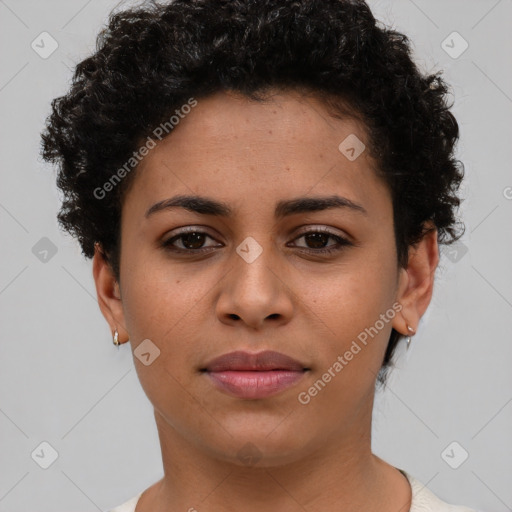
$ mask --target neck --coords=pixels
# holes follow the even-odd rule
[[[135,512],[179,510],[207,512],[230,511],[259,512],[263,509],[279,510],[283,512],[298,512],[309,508],[327,512],[343,510],[348,512],[373,507],[382,511],[407,512],[410,506],[411,492],[408,482],[398,471],[371,453],[371,407],[357,423],[344,432],[333,431],[329,438],[323,437],[321,445],[312,446],[297,455],[278,462],[264,455],[252,465],[246,466],[239,461],[223,460],[185,439],[155,410],[155,415],[161,446],[165,477],[143,493]]]

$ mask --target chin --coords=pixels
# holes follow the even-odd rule
[[[218,432],[220,438],[204,440],[205,444],[209,445],[209,450],[215,458],[243,467],[252,467],[267,468],[286,465],[296,462],[315,450],[315,446],[321,443],[315,443],[314,439],[308,439],[303,428],[298,429],[296,425],[291,423],[286,424],[286,420],[276,428],[276,422],[269,423],[262,428],[258,429],[251,425],[241,429],[239,424],[237,430],[232,429],[226,429],[232,436],[224,432]]]

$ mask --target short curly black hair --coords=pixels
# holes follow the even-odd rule
[[[409,246],[414,245],[425,233],[426,221],[432,221],[438,231],[438,243],[449,244],[461,237],[464,228],[455,215],[461,200],[457,194],[464,173],[462,164],[453,154],[460,130],[447,102],[448,88],[440,73],[426,74],[419,71],[411,56],[412,50],[407,36],[377,22],[367,4],[359,0],[176,0],[162,5],[155,1],[110,14],[108,24],[98,35],[95,53],[77,64],[69,93],[54,99],[42,136],[42,155],[45,160],[60,164],[56,183],[64,195],[62,207],[58,215],[59,225],[78,239],[85,257],[93,258],[95,242],[99,244],[118,281],[120,277],[120,212],[123,198],[136,172],[136,167],[108,194],[100,199],[95,191],[109,180],[151,134],[192,97],[198,99],[223,90],[236,91],[256,101],[271,89],[294,89],[312,92],[329,106],[331,115],[346,114],[347,109],[364,122],[369,138],[368,149],[379,165],[378,171],[389,186],[392,196],[398,264],[406,267]],[[393,329],[382,366],[385,375],[400,334]]]

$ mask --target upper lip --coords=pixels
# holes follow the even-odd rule
[[[284,354],[274,351],[264,351],[257,353],[251,353],[243,351],[235,351],[220,356],[210,361],[203,370],[211,372],[232,371],[267,371],[276,370],[299,371],[308,370],[305,366],[296,360]]]

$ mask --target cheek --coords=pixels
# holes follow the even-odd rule
[[[202,290],[200,286],[179,276],[171,275],[168,268],[162,268],[157,264],[151,265],[147,259],[145,270],[133,271],[127,276],[126,283],[127,292],[123,299],[123,306],[137,373],[142,387],[155,408],[161,411],[170,410],[182,410],[185,417],[187,413],[187,393],[184,388],[190,377],[197,362],[193,357],[196,352],[193,341],[200,338],[199,331],[200,323],[198,313],[201,296],[205,293],[206,288]],[[142,352],[149,352],[149,364],[145,365]],[[177,419],[167,418],[171,423]]]
[[[162,339],[162,335],[183,317],[197,299],[201,287],[198,283],[198,277],[192,273],[182,271],[183,267],[172,265],[157,251],[144,250],[133,247],[134,249],[126,259],[124,273],[121,277],[123,284],[123,306],[128,330],[134,341],[154,337],[156,342]]]
[[[340,273],[336,279],[332,278],[324,290],[309,298],[318,316],[328,328],[323,330],[326,334],[317,339],[316,365],[308,383],[299,390],[298,401],[304,408],[304,425],[314,421],[313,417],[321,417],[324,424],[331,425],[334,431],[342,424],[353,422],[357,415],[368,413],[364,405],[370,403],[377,375],[380,369],[391,330],[392,320],[396,313],[393,307],[393,282],[389,275],[394,276],[393,270],[376,266],[359,271]],[[315,410],[319,414],[310,414]]]
[[[133,264],[131,272],[126,272],[126,294],[122,297],[126,324],[130,337],[132,347],[137,357],[137,347],[144,340],[149,339],[160,351],[153,370],[160,373],[161,382],[165,381],[172,385],[172,378],[163,374],[166,370],[181,380],[190,378],[197,363],[197,356],[204,348],[204,344],[208,342],[207,337],[211,330],[209,326],[212,322],[211,309],[206,310],[209,306],[209,294],[219,279],[218,275],[207,269],[192,265],[172,265],[163,258],[145,257],[143,265]],[[146,372],[140,374],[141,378],[147,378]],[[135,359],[138,368],[142,364]]]
[[[325,349],[322,358],[323,364],[330,367],[338,355],[342,355],[353,346],[353,342],[357,342],[361,347],[360,352],[356,346],[352,350],[358,354],[352,356],[349,367],[365,366],[378,372],[391,330],[391,326],[395,311],[392,307],[394,302],[397,273],[393,250],[389,250],[389,258],[386,251],[382,251],[370,254],[341,268],[339,272],[331,275],[315,293],[309,292],[309,302],[326,327],[327,336],[324,340]]]
[[[139,344],[144,340],[149,339],[160,350],[158,362],[171,372],[176,373],[183,369],[183,361],[190,359],[190,352],[194,353],[191,340],[202,338],[199,333],[200,321],[197,314],[199,294],[186,293],[184,289],[163,286],[163,283],[159,282],[152,286],[148,283],[137,289],[137,294],[129,297],[126,301],[125,308],[126,321],[132,347],[136,351]]]

